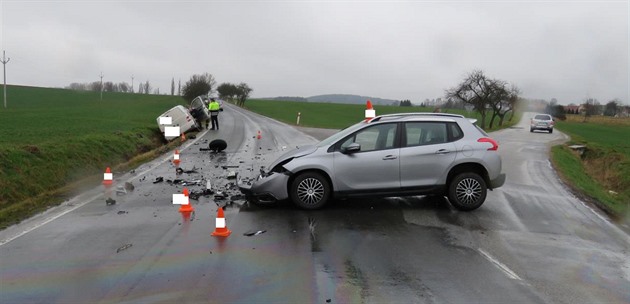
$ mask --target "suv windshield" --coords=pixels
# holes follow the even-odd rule
[[[318,147],[323,147],[328,146],[338,140],[342,138],[360,128],[365,125],[364,121],[360,122],[345,128],[329,137],[323,140],[316,145]]]

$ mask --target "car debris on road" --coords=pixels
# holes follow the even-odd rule
[[[133,244],[126,244],[122,246],[117,249],[116,253],[118,253],[129,248],[133,246]]]
[[[266,232],[266,230],[260,230],[256,231],[250,230],[246,232],[242,235],[247,236],[253,236],[262,234]]]

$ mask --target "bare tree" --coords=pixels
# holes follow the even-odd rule
[[[589,117],[593,115],[596,115],[598,110],[597,109],[599,106],[599,102],[595,99],[591,98],[587,98],[583,104],[583,109],[584,107],[583,113],[584,115],[583,122],[587,122]]]
[[[93,91],[97,92],[101,91],[102,83],[99,81],[93,81],[89,86],[90,90]]]
[[[502,127],[505,117],[508,113],[512,113],[512,118],[514,113],[517,103],[519,99],[518,95],[520,91],[516,86],[512,85],[509,89],[503,86],[498,94],[498,95],[493,103],[493,118],[490,123],[490,128],[492,128],[492,124],[495,116],[499,118],[498,125]]]
[[[245,83],[240,83],[237,87],[237,101],[238,101],[237,105],[243,107],[247,98],[249,98],[250,93],[254,90]]]
[[[123,93],[129,92],[129,84],[125,82],[122,82],[118,84],[119,93],[120,92],[125,92]]]
[[[234,101],[238,93],[238,89],[236,85],[229,83],[223,83],[217,87],[217,91],[220,98],[225,100]]]
[[[485,128],[485,123],[487,114],[487,110],[491,103],[491,99],[490,97],[492,93],[491,85],[491,81],[485,76],[481,70],[474,70],[457,86],[446,91],[446,98],[450,98],[470,105],[481,115],[481,122],[480,124],[481,128]]]
[[[114,85],[114,83],[110,81],[103,83],[103,90],[107,92],[115,92]]]
[[[619,99],[614,99],[610,101],[605,105],[604,114],[606,116],[610,116],[614,117],[619,111],[619,107],[620,103]]]
[[[515,85],[509,85],[506,81],[487,78],[481,70],[475,70],[468,75],[466,79],[456,87],[446,91],[446,99],[462,102],[471,105],[481,116],[480,128],[485,128],[486,120],[490,109],[491,115],[489,128],[493,127],[495,119],[499,118],[499,125],[503,125],[502,124],[506,115],[514,110],[518,98],[519,90]]]
[[[151,90],[151,87],[149,81],[147,80],[144,85],[144,86],[143,90],[145,94],[150,94]]]
[[[196,96],[211,94],[216,83],[214,77],[208,73],[198,75],[193,75],[186,83],[183,88],[183,94],[185,100],[192,101]]]

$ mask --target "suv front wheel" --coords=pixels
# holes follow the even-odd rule
[[[293,202],[298,206],[305,209],[318,209],[326,204],[330,196],[330,187],[325,177],[316,172],[307,172],[301,174],[295,178],[291,184],[290,191],[290,196]]]
[[[451,182],[448,191],[448,198],[452,205],[457,209],[463,211],[470,211],[479,208],[485,200],[487,192],[487,187],[483,178],[475,173],[470,172],[458,174]]]

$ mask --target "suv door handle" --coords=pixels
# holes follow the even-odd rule
[[[440,155],[449,154],[450,152],[450,150],[446,149],[441,149],[437,151],[436,150],[435,154],[442,154]]]
[[[388,155],[382,158],[384,160],[394,160],[398,158],[396,155]]]

